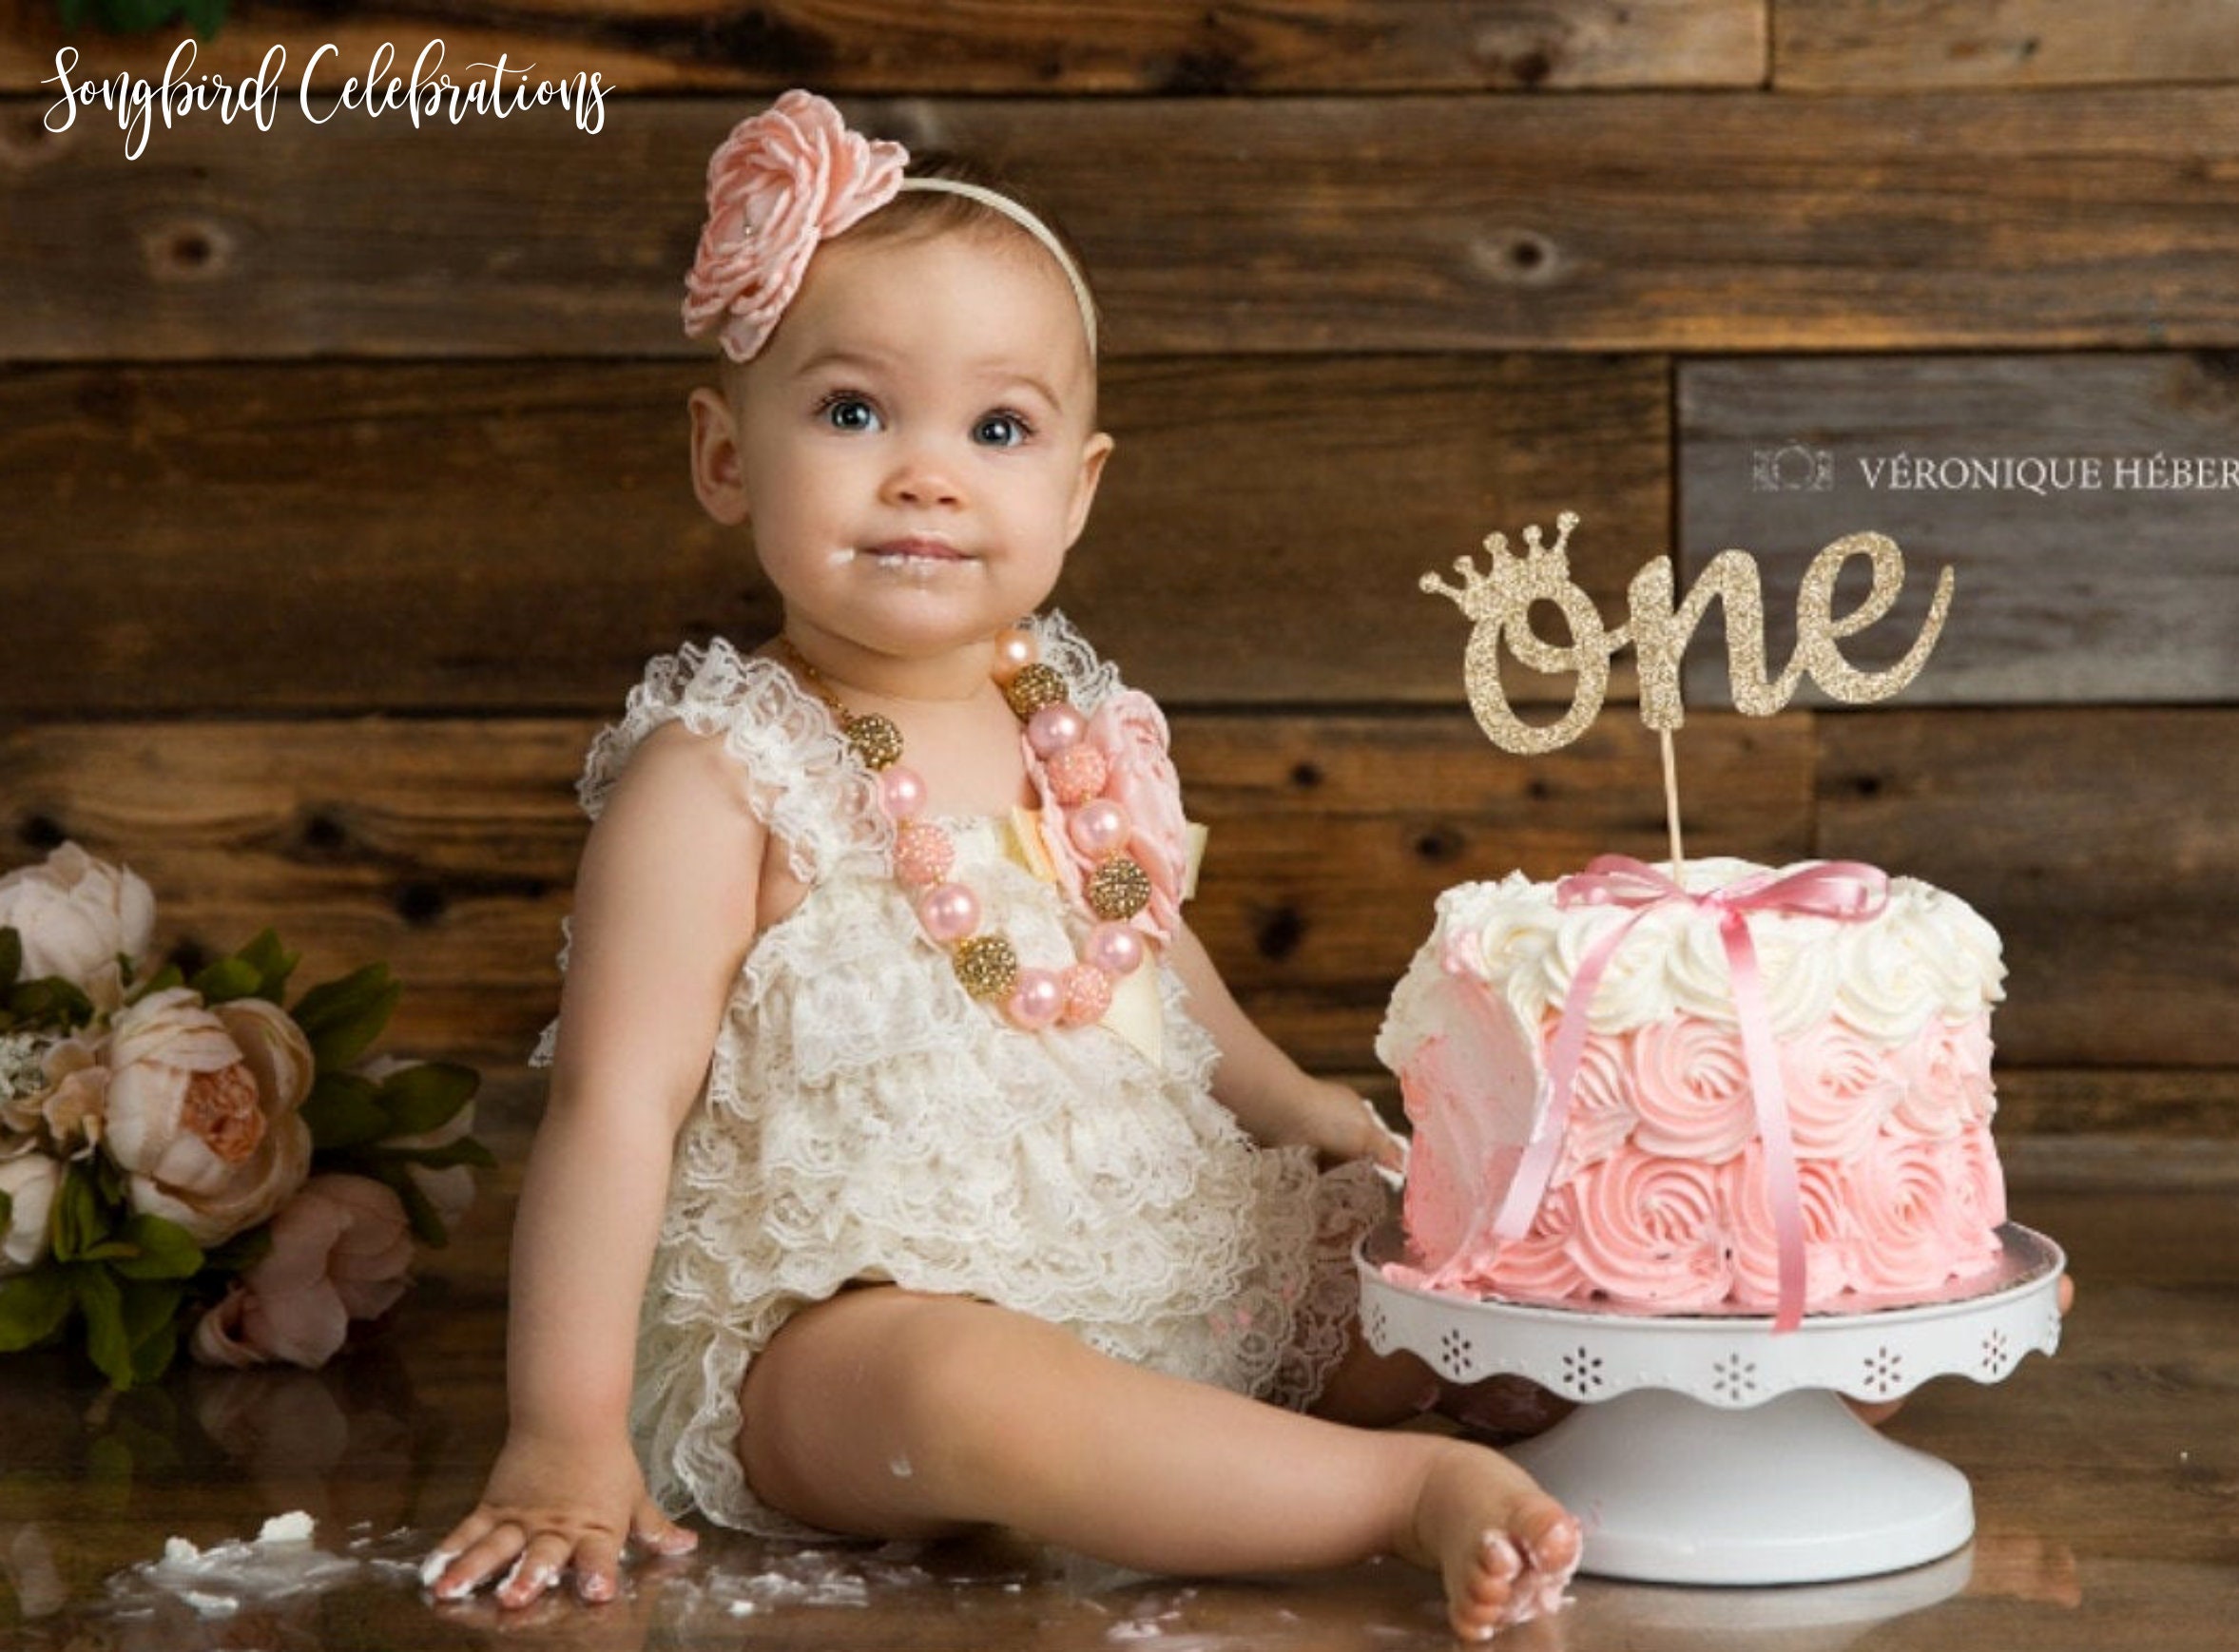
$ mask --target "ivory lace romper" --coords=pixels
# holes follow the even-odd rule
[[[1320,1174],[1307,1148],[1261,1149],[1209,1092],[1216,1053],[1170,968],[1158,965],[1164,1032],[1157,1065],[1106,1027],[1023,1033],[962,991],[944,951],[924,935],[891,869],[893,829],[832,716],[781,667],[719,642],[653,660],[620,720],[593,742],[579,795],[595,818],[637,743],[669,719],[724,741],[750,806],[785,849],[807,892],[797,910],[756,940],[732,989],[703,1092],[681,1133],[641,1325],[630,1428],[653,1495],[673,1515],[694,1506],[714,1521],[769,1536],[823,1536],[762,1505],[745,1482],[735,1446],[746,1367],[793,1312],[862,1279],[983,1298],[1064,1326],[1098,1351],[1157,1370],[1297,1407],[1311,1401],[1344,1351],[1358,1302],[1349,1247],[1384,1208],[1384,1189],[1364,1162]],[[1009,820],[948,819],[961,878],[1026,961],[1071,960],[1088,920],[1007,851]],[[1085,715],[1119,683],[1060,616],[1030,624]]]

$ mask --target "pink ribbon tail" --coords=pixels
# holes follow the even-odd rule
[[[1754,949],[1744,912],[1729,907],[1720,914],[1720,928],[1733,983],[1745,1058],[1764,1155],[1767,1187],[1778,1250],[1778,1291],[1774,1332],[1791,1332],[1801,1324],[1806,1283],[1805,1257],[1800,1182],[1781,1070]]]

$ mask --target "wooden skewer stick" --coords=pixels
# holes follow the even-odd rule
[[[1659,732],[1670,852],[1670,876],[1674,882],[1684,885],[1684,862],[1676,776],[1675,751],[1671,731],[1666,729]]]

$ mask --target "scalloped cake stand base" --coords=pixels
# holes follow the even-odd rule
[[[1841,1399],[1893,1400],[1940,1373],[1999,1382],[2032,1348],[2050,1354],[2058,1343],[2057,1284],[2066,1261],[2053,1241],[2015,1224],[2000,1229],[2003,1256],[1994,1272],[1934,1300],[1851,1314],[1810,1316],[1795,1333],[1775,1335],[1766,1316],[1722,1315],[1655,1317],[1460,1298],[1393,1282],[1382,1268],[1405,1256],[1396,1224],[1365,1238],[1360,1250],[1364,1335],[1380,1354],[1407,1348],[1456,1382],[1519,1373],[1581,1405],[1565,1422],[1510,1453],[1581,1518],[1588,1531],[1582,1571],[1652,1583],[1744,1585],[1834,1582],[1917,1566],[1964,1546],[1975,1529],[1970,1487],[1959,1470],[1860,1423]]]

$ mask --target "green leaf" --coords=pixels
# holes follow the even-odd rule
[[[91,1360],[115,1389],[124,1390],[132,1387],[131,1339],[125,1322],[122,1293],[117,1280],[103,1266],[87,1265],[71,1269],[77,1301],[86,1322],[87,1351]]]
[[[21,971],[23,955],[20,932],[13,926],[0,926],[0,990],[12,987]]]
[[[495,1169],[496,1162],[491,1151],[480,1142],[471,1137],[462,1137],[454,1142],[431,1148],[381,1146],[363,1158],[378,1161],[393,1161],[432,1169],[441,1169],[462,1164],[482,1169]]]
[[[74,1297],[68,1270],[49,1264],[0,1283],[0,1353],[11,1353],[37,1345],[56,1334],[67,1317]]]
[[[145,982],[141,983],[126,994],[125,1001],[127,1006],[133,1005],[157,992],[184,985],[184,978],[177,964],[167,963]]]
[[[199,37],[206,41],[216,34],[224,22],[227,12],[227,0],[184,0],[182,9],[186,19]]]
[[[166,1370],[177,1351],[177,1321],[185,1288],[176,1281],[126,1281],[121,1290],[125,1329],[131,1352],[132,1375],[135,1381],[152,1381]]]
[[[188,984],[207,1004],[212,1006],[256,995],[262,978],[255,965],[237,955],[217,960],[197,973]]]
[[[122,1238],[131,1248],[131,1256],[115,1263],[115,1271],[125,1279],[134,1281],[166,1281],[189,1278],[203,1266],[204,1253],[183,1227],[164,1218],[140,1213],[127,1220]]]
[[[53,1252],[57,1260],[68,1262],[79,1259],[107,1239],[116,1224],[116,1211],[106,1207],[97,1191],[94,1176],[80,1163],[68,1164],[55,1202],[53,1217]]]
[[[0,1190],[0,1233],[4,1233],[12,1224],[12,1196],[4,1190]]]
[[[480,1075],[473,1069],[457,1064],[434,1062],[419,1064],[395,1071],[381,1082],[376,1093],[378,1102],[393,1123],[392,1134],[409,1136],[430,1132],[451,1122],[473,1098],[478,1087]]]
[[[300,1113],[311,1130],[315,1150],[327,1152],[366,1145],[392,1132],[389,1118],[377,1103],[375,1084],[358,1074],[320,1070]]]
[[[408,1168],[400,1163],[391,1162],[368,1166],[373,1175],[395,1191],[403,1206],[415,1238],[434,1249],[448,1245],[448,1232],[435,1207],[410,1174]]]
[[[266,928],[234,955],[257,969],[259,980],[256,995],[279,1004],[282,1001],[287,982],[299,959],[299,954],[286,951],[272,929]]]
[[[378,1036],[402,993],[384,963],[365,966],[342,978],[312,988],[290,1012],[312,1044],[318,1072],[338,1071],[356,1062]]]
[[[15,983],[5,994],[6,1007],[17,1022],[25,1026],[74,1028],[91,1020],[95,1009],[84,991],[62,977],[48,976]]]

